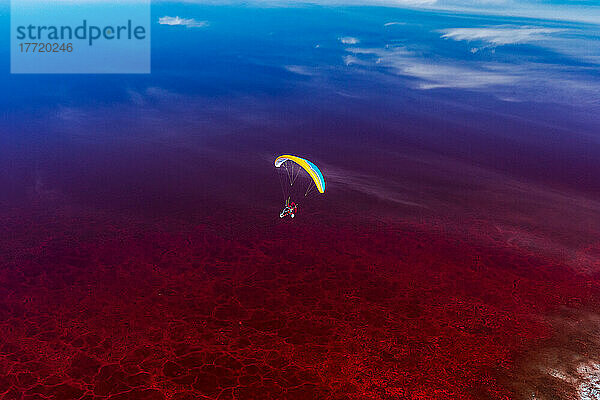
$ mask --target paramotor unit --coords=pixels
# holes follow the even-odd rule
[[[315,190],[322,194],[325,192],[325,181],[322,173],[316,165],[307,159],[292,155],[281,155],[275,159],[275,166],[278,171],[283,194],[285,201],[285,205],[280,214],[280,219],[289,216],[293,219],[296,215],[298,210],[298,202],[310,196]]]
[[[280,214],[280,218],[284,218],[284,217],[289,215],[292,218],[294,218],[296,213],[297,213],[298,207],[296,203],[292,201],[288,198],[286,201],[284,209],[282,210]]]

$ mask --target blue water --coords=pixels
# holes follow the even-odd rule
[[[258,161],[280,152],[308,153],[329,164],[382,174],[372,166],[386,163],[382,152],[416,149],[524,179],[596,195],[600,194],[600,75],[597,68],[600,61],[599,26],[583,23],[379,7],[320,7],[316,6],[268,8],[164,3],[152,7],[152,73],[148,75],[9,75],[8,8],[0,8],[0,88],[0,157],[2,198],[22,199],[42,180],[48,188],[88,202],[97,193],[115,193],[133,186],[140,197],[167,189],[190,198],[206,192],[185,180],[192,176],[215,190],[240,176],[230,168],[214,168],[206,178],[206,165],[193,162],[204,157],[233,164],[246,156]],[[165,16],[207,21],[203,27],[169,26],[158,23]],[[181,185],[173,184],[173,174],[181,178]]]

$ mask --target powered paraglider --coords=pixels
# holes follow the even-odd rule
[[[283,194],[286,203],[284,208],[280,214],[280,219],[289,216],[293,219],[297,213],[298,205],[294,201],[298,202],[303,199],[311,195],[315,190],[322,194],[325,192],[325,181],[322,173],[316,165],[307,159],[292,155],[281,155],[275,159],[275,166],[278,170]]]

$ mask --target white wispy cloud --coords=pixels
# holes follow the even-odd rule
[[[316,72],[312,69],[308,67],[300,65],[287,65],[283,67],[288,71],[299,75],[308,76],[314,76]]]
[[[561,104],[588,104],[596,109],[600,103],[600,88],[596,78],[581,74],[576,70],[556,64],[529,61],[511,62],[484,61],[465,59],[442,58],[438,55],[412,51],[400,46],[389,45],[384,47],[367,48],[357,47],[350,47],[345,50],[349,53],[342,59],[347,66],[393,74],[405,79],[403,83],[416,89],[426,90],[447,88],[486,91],[500,99],[508,101],[527,101],[550,102]]]
[[[401,187],[397,184],[393,186],[389,185],[389,181],[381,180],[374,176],[332,166],[327,166],[327,175],[328,181],[340,186],[355,191],[386,201],[406,206],[424,208],[430,208],[421,202],[418,195],[414,191],[407,187]]]
[[[488,70],[484,68],[480,69],[476,69],[447,65],[442,65],[430,64],[419,62],[414,62],[404,66],[402,71],[406,74],[420,79],[424,81],[418,84],[418,88],[423,89],[450,88],[475,89],[493,86],[514,84],[519,78],[509,73],[501,73]]]
[[[398,25],[406,25],[406,23],[402,22],[387,22],[389,23],[385,23],[384,26],[385,27],[393,26]]]
[[[474,66],[428,62],[402,47],[388,47],[386,48],[352,48],[348,49],[351,54],[344,59],[346,65],[356,64],[366,66],[382,66],[390,69],[393,73],[417,79],[416,88],[423,89],[446,88],[461,88],[466,89],[483,88],[496,85],[508,85],[516,82],[518,77],[508,71],[503,71],[492,68],[485,64]],[[372,57],[369,61],[360,56]]]
[[[502,45],[524,43],[528,43],[545,39],[551,34],[563,31],[563,29],[523,26],[498,26],[496,27],[460,28],[447,29],[440,31],[444,39],[452,39],[458,41],[480,41],[499,46]]]
[[[432,5],[424,8],[436,9],[453,12],[480,15],[490,15],[508,17],[520,17],[551,21],[572,21],[588,23],[597,25],[600,24],[600,8],[597,3],[591,2],[585,5],[570,4],[567,2],[561,3],[549,1],[517,0],[438,0]]]
[[[341,37],[337,39],[343,44],[348,44],[350,45],[357,44],[361,41],[360,40],[354,37],[347,36],[345,37]]]
[[[581,27],[560,28],[537,26],[496,25],[496,26],[446,29],[438,31],[444,39],[474,43],[474,47],[469,50],[474,53],[487,48],[493,48],[504,45],[529,43],[579,60],[597,64],[600,63],[600,46],[595,39],[597,30],[586,30]]]
[[[179,16],[173,17],[169,16],[159,17],[159,24],[163,25],[176,26],[184,26],[190,28],[199,28],[208,26],[208,21],[199,21],[192,18],[180,18]]]

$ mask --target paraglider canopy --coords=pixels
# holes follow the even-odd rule
[[[280,214],[280,218],[284,218],[287,216],[294,218],[298,210],[298,202],[302,199],[307,199],[315,187],[322,195],[325,191],[325,181],[323,175],[318,167],[312,162],[300,157],[292,155],[281,155],[275,159],[274,163],[279,176],[283,195],[286,204]]]
[[[285,164],[287,162],[292,162],[298,165],[307,172],[310,177],[313,181],[317,189],[321,193],[325,193],[325,181],[323,175],[320,170],[316,165],[309,161],[303,158],[292,155],[282,155],[277,157],[275,161],[275,166],[278,168]]]

